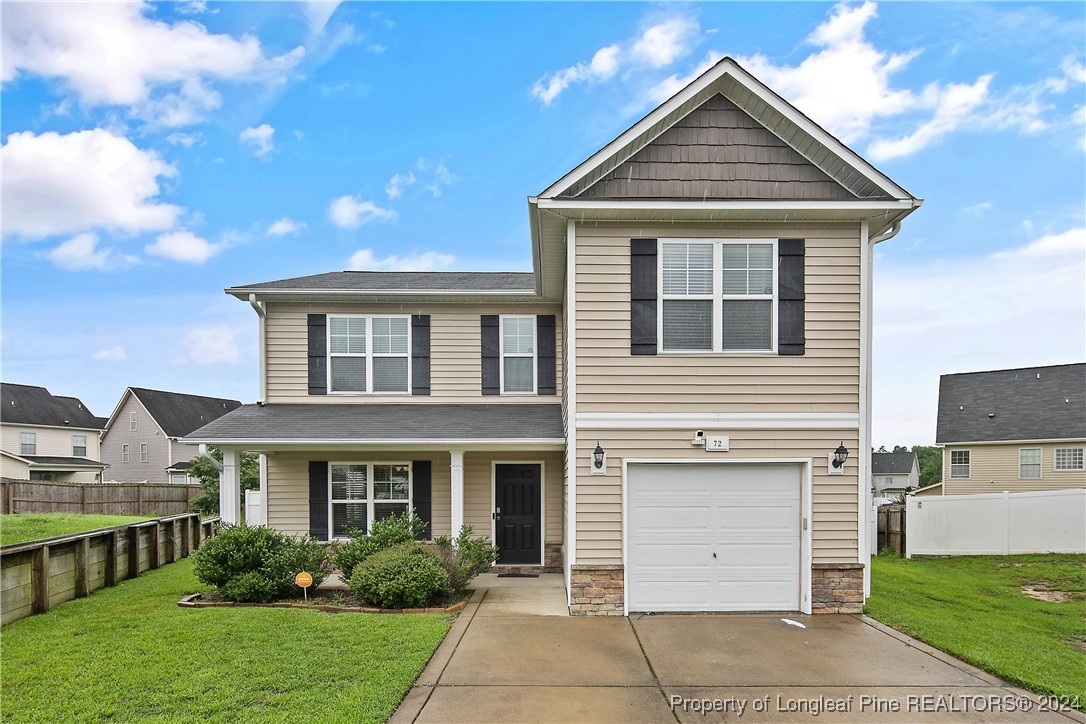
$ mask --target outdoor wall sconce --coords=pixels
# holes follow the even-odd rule
[[[829,464],[827,472],[832,475],[843,475],[843,466],[849,455],[849,451],[843,446],[843,440],[836,450],[828,455]]]
[[[592,462],[590,470],[592,475],[606,475],[606,453],[597,440],[597,444],[592,454]]]

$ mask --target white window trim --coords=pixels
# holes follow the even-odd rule
[[[149,455],[149,451],[148,444],[141,442],[139,447],[140,463],[144,463],[148,462]]]
[[[331,461],[328,465],[328,476],[327,480],[328,490],[328,540],[347,540],[345,536],[333,537],[334,521],[333,512],[335,503],[345,504],[350,503],[358,504],[364,501],[345,499],[333,499],[332,490],[332,467],[340,465],[367,466],[367,497],[365,501],[367,508],[367,535],[371,530],[374,522],[375,504],[373,471],[374,467],[383,465],[396,466],[406,466],[408,471],[408,489],[407,510],[413,514],[413,466],[410,462],[400,461],[396,462],[380,461]],[[390,500],[379,502],[400,503],[405,501]]]
[[[137,411],[131,411],[129,415],[130,431],[137,431]]]
[[[948,474],[950,479],[969,479],[971,475],[971,450],[951,450],[949,453],[949,463]],[[953,475],[953,468],[955,464],[953,462],[953,455],[955,452],[967,454],[969,462],[963,464],[967,467],[965,476]],[[959,465],[963,465],[960,462]]]
[[[397,396],[410,395],[412,388],[412,334],[411,315],[393,314],[327,314],[326,319],[326,346],[327,352],[326,389],[328,395],[339,395],[354,396],[361,395],[384,396]],[[373,347],[372,322],[373,318],[386,318],[405,319],[407,323],[407,353],[374,353]],[[331,318],[365,319],[365,353],[333,353],[331,342]],[[366,391],[334,391],[332,383],[332,357],[360,357],[366,359]],[[405,391],[385,391],[377,392],[373,390],[373,361],[374,357],[389,358],[407,357],[407,383]]]
[[[130,463],[130,449],[129,444],[122,444],[122,448],[121,452],[122,458],[122,463]]]
[[[72,453],[73,457],[87,457],[87,436],[83,435],[72,435]],[[81,446],[77,446],[76,441],[79,438],[83,438],[83,443]],[[81,455],[76,452],[77,447],[82,447],[84,451]]]
[[[1058,467],[1059,453],[1069,451],[1079,451],[1080,458],[1086,458],[1086,450],[1082,447],[1071,446],[1069,447],[1055,448],[1054,452],[1053,467],[1053,472],[1070,472],[1083,470],[1086,465],[1086,460],[1084,460],[1084,465],[1079,467]]]
[[[539,347],[537,315],[499,315],[499,327],[500,395],[517,396],[538,395],[538,353]],[[520,353],[516,354],[510,353],[509,356],[515,358],[525,358],[532,356],[532,391],[513,391],[507,392],[505,388],[505,361],[506,355],[504,347],[504,324],[506,319],[527,319],[532,321],[532,331],[533,339],[531,355]]]
[[[659,306],[657,312],[657,326],[658,354],[678,354],[682,355],[701,354],[726,355],[776,355],[778,347],[778,327],[779,269],[778,238],[715,238],[681,237],[659,239],[657,254],[657,277]],[[663,247],[667,244],[698,244],[713,244],[712,278],[714,283],[712,295],[685,295],[663,294]],[[772,244],[772,287],[774,291],[771,295],[723,295],[723,245]],[[712,349],[676,350],[665,350],[663,344],[664,319],[663,304],[665,300],[712,301]],[[722,325],[724,300],[769,300],[771,305],[770,349],[722,350],[723,334]]]
[[[23,431],[20,435],[20,455],[37,455],[36,433],[32,432],[28,433]],[[29,446],[33,448],[31,451],[27,452],[24,448],[24,446]],[[24,438],[29,436],[31,442],[25,442]]]
[[[1043,479],[1043,448],[1037,447],[1027,447],[1019,449],[1019,463],[1018,480],[1038,480]],[[1035,477],[1031,476],[1027,477],[1022,475],[1022,467],[1024,464],[1037,465],[1038,473]],[[1039,454],[1037,463],[1023,463],[1022,456],[1025,451],[1035,451]]]

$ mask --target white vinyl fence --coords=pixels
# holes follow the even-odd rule
[[[921,555],[988,555],[1057,552],[1066,553],[1086,553],[1086,488],[1038,492],[916,497],[907,498],[906,517],[907,523],[906,556]]]

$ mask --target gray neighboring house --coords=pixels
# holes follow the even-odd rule
[[[105,420],[93,415],[78,398],[54,395],[44,387],[3,382],[0,387],[0,476],[11,479],[68,482],[100,482],[102,472],[107,466],[99,461],[99,436]]]
[[[871,460],[871,487],[875,497],[889,497],[910,489],[915,489],[919,487],[919,473],[918,462],[914,452],[892,452],[890,453],[872,453]]]
[[[169,482],[181,484],[189,482],[188,469],[197,449],[179,443],[178,439],[241,406],[241,401],[134,387],[128,387],[105,426],[101,441],[101,458],[110,465],[108,479],[120,482]]]

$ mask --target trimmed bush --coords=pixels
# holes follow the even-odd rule
[[[485,537],[472,538],[473,528],[465,524],[455,540],[448,536],[439,536],[433,540],[443,567],[449,576],[449,592],[453,594],[462,594],[476,574],[488,572],[497,559],[498,549],[490,544]]]
[[[448,590],[449,577],[437,555],[419,543],[412,542],[399,545],[373,554],[355,567],[349,590],[381,608],[422,608]]]
[[[322,545],[310,538],[295,539],[266,527],[253,527],[242,524],[235,526],[223,525],[215,536],[205,541],[194,554],[194,573],[200,581],[216,587],[220,596],[227,600],[243,602],[268,602],[280,598],[300,595],[301,591],[294,583],[295,574],[304,570],[312,574],[314,587],[324,581],[330,571],[327,552]]]
[[[361,531],[350,531],[350,541],[337,546],[333,555],[333,560],[345,581],[349,582],[356,566],[375,553],[406,543],[413,542],[425,532],[426,523],[412,512],[390,516],[374,522],[368,535]]]

